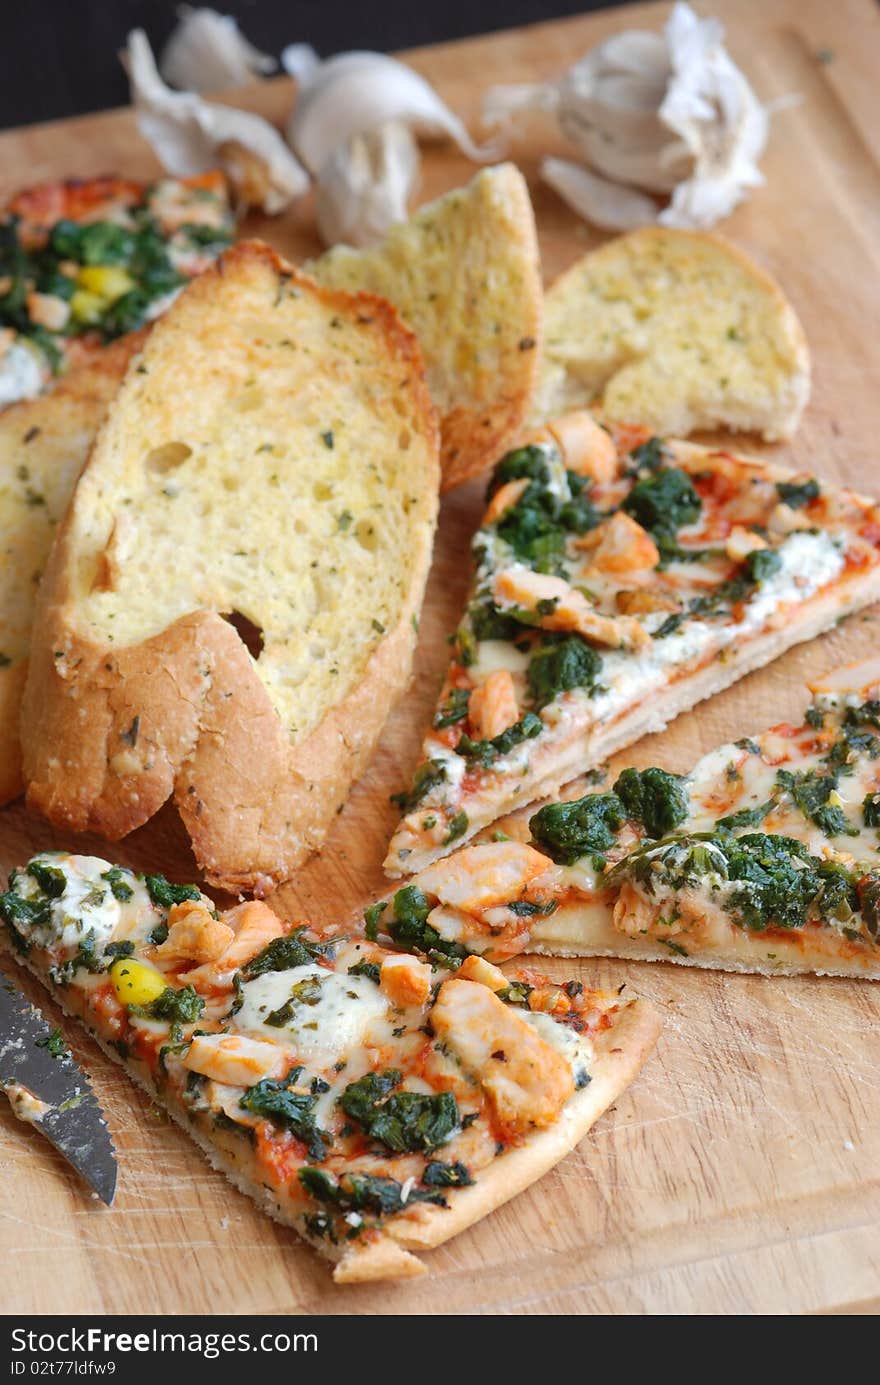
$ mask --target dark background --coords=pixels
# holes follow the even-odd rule
[[[157,55],[175,24],[178,0],[0,0],[2,51],[0,62],[0,129],[127,104],[127,82],[116,55],[131,28],[144,27]],[[310,42],[322,56],[346,49],[362,48],[386,51],[432,43],[607,7],[622,0],[473,0],[384,0],[371,4],[356,0],[214,0],[213,8],[236,17],[245,35],[261,50],[276,55],[289,42]]]

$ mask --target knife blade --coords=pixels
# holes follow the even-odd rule
[[[117,1167],[114,1147],[102,1112],[87,1077],[43,1015],[28,1000],[6,973],[0,971],[0,1087],[6,1090],[16,1114],[33,1124],[85,1179],[105,1204],[110,1205],[116,1191]]]

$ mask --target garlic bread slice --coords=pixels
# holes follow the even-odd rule
[[[133,361],[80,480],[42,584],[23,708],[24,765],[30,803],[56,823],[118,839],[146,821],[173,795],[206,878],[225,889],[267,892],[319,846],[353,779],[363,770],[390,709],[408,678],[437,509],[437,430],[416,341],[387,302],[319,287],[259,242],[243,242],[185,290]]]
[[[88,455],[99,426],[122,379],[131,357],[143,342],[143,334],[130,334],[65,375],[48,395],[17,403],[0,412],[0,693],[0,805],[16,797],[23,790],[19,725],[21,698],[27,667],[33,614],[40,575],[48,556],[56,528],[64,515],[77,478]]]
[[[548,290],[542,377],[533,418],[541,422],[561,412],[586,406],[599,410],[608,421],[642,423],[657,434],[685,437],[696,431],[724,428],[757,433],[771,441],[793,435],[810,392],[810,359],[802,325],[778,285],[742,252],[720,236],[668,228],[649,227],[615,238],[579,260]]]
[[[425,361],[430,392],[441,416],[443,490],[487,468],[513,441],[528,415],[538,378],[542,335],[543,293],[534,216],[525,179],[514,165],[507,163],[478,173],[470,183],[419,209],[409,220],[394,227],[377,247],[365,251],[339,245],[305,267],[321,282],[334,287],[374,292],[389,299],[418,337]]]

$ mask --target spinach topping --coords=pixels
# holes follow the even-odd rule
[[[532,836],[537,845],[558,863],[569,865],[589,854],[600,855],[614,845],[617,831],[623,824],[626,815],[621,800],[616,793],[590,794],[572,802],[548,804],[530,818],[529,825]]]
[[[547,639],[541,648],[531,658],[527,671],[528,688],[536,709],[540,710],[566,691],[583,687],[591,693],[595,691],[596,683],[602,668],[601,655],[576,635],[561,639]]]
[[[395,1069],[388,1069],[381,1073],[369,1073],[346,1087],[340,1099],[340,1104],[346,1115],[359,1123],[369,1137],[397,1153],[420,1151],[429,1152],[446,1142],[461,1124],[457,1102],[451,1091],[432,1094],[408,1091],[395,1091],[402,1081],[401,1072]]]
[[[724,831],[668,839],[630,855],[609,874],[609,881],[632,877],[651,895],[661,886],[675,890],[705,885],[707,875],[713,876],[712,891],[720,894],[734,922],[754,932],[769,928],[800,929],[811,919],[821,920],[831,918],[845,923],[860,907],[859,881],[841,864],[811,856],[805,844],[783,835],[750,833],[738,838]]]
[[[127,228],[109,220],[80,224],[67,219],[56,222],[45,244],[34,248],[23,245],[17,217],[7,217],[0,224],[0,280],[8,285],[0,295],[0,324],[24,334],[43,350],[55,371],[60,365],[59,337],[68,337],[97,327],[105,341],[143,325],[154,302],[186,283],[186,277],[175,268],[163,233],[147,206],[132,211],[133,226]],[[77,319],[76,312],[57,334],[31,322],[27,299],[31,289],[63,299],[76,307],[77,275],[80,267],[113,266],[124,271],[133,282],[132,287],[113,302],[96,297],[94,315]],[[192,243],[219,245],[230,242],[229,231],[191,225],[180,228]]]
[[[453,688],[445,701],[438,710],[433,719],[433,726],[438,729],[444,729],[467,719],[471,690],[464,688]]]
[[[89,929],[79,940],[76,953],[60,966],[49,969],[51,976],[58,984],[67,985],[78,969],[83,968],[92,974],[99,974],[105,970],[105,964],[97,955],[94,929]]]
[[[880,793],[874,792],[870,792],[865,797],[863,803],[863,818],[865,826],[871,828],[875,828],[880,827]]]
[[[145,1005],[131,1005],[127,1007],[131,1014],[144,1018],[182,1024],[196,1022],[200,1016],[205,1005],[204,999],[197,993],[191,984],[179,989],[169,986],[157,997]]]
[[[443,938],[427,921],[432,906],[426,896],[417,886],[409,885],[397,891],[391,903],[393,917],[383,923],[387,933],[403,950],[419,950],[438,964],[449,967],[468,954],[463,945]],[[388,904],[380,902],[365,911],[366,937],[375,940],[379,925]]]
[[[67,882],[65,874],[60,868],[51,866],[35,860],[30,862],[26,868],[26,873],[34,879],[44,895],[51,899],[59,898],[64,892]]]
[[[47,899],[29,899],[17,894],[15,887],[17,873],[13,872],[10,877],[9,889],[0,895],[0,913],[10,933],[13,943],[19,951],[26,953],[31,946],[27,933],[31,929],[45,925],[51,918],[51,906]]]
[[[111,892],[116,900],[123,903],[128,902],[133,896],[134,891],[131,885],[127,883],[126,878],[130,873],[117,866],[112,866],[109,870],[103,873],[101,878],[109,884]]]
[[[395,1179],[366,1174],[344,1173],[337,1179],[325,1170],[307,1165],[298,1170],[298,1178],[311,1197],[320,1202],[332,1205],[341,1213],[366,1211],[381,1217],[392,1214],[413,1203],[426,1202],[445,1207],[448,1203],[441,1193],[413,1186],[404,1200],[401,1183]],[[458,1186],[453,1184],[440,1186]]]
[[[684,777],[654,767],[641,771],[631,768],[625,769],[614,784],[614,791],[626,810],[626,816],[642,824],[649,837],[660,838],[671,832],[685,820],[689,811],[689,797]]]
[[[760,825],[768,814],[776,805],[773,798],[751,808],[744,808],[736,811],[719,819],[717,824],[718,828],[733,831],[743,827],[755,827]]]
[[[242,1108],[265,1118],[275,1125],[290,1132],[305,1143],[311,1158],[324,1159],[333,1138],[315,1124],[314,1110],[318,1099],[317,1094],[294,1091],[303,1073],[302,1067],[294,1067],[284,1079],[264,1079],[246,1090],[238,1103]]]
[[[633,448],[629,454],[630,460],[630,469],[637,473],[643,470],[654,472],[658,471],[664,466],[669,454],[663,440],[657,436],[652,436],[643,443]]]
[[[820,496],[820,489],[818,481],[814,478],[809,478],[804,481],[784,482],[776,482],[776,490],[781,500],[793,509],[801,509]]]
[[[379,985],[381,970],[380,964],[366,961],[361,961],[348,967],[348,975],[365,977]]]
[[[864,923],[871,937],[876,941],[880,936],[880,873],[872,872],[859,879],[856,888],[858,901]]]
[[[288,1000],[276,1009],[266,1015],[264,1023],[272,1027],[282,1028],[292,1020],[297,1010],[303,1006],[313,1006],[320,1003],[322,991],[322,979],[313,975],[304,978],[292,986]]]
[[[193,884],[176,884],[169,881],[161,874],[151,875],[147,874],[144,879],[151,901],[159,907],[168,909],[187,900],[199,900],[201,896],[198,887]]]
[[[35,1041],[37,1047],[45,1049],[50,1056],[57,1059],[62,1057],[68,1052],[61,1028],[55,1028],[48,1034],[42,1036]]]
[[[731,895],[731,905],[739,912],[746,927],[759,931],[771,926],[788,929],[804,927],[811,910],[820,917],[827,914],[847,916],[858,908],[853,882],[843,867],[811,856],[803,844],[789,837],[754,833],[733,840],[725,846],[729,879],[736,883]]]
[[[129,957],[133,955],[134,951],[134,942],[130,939],[117,941],[108,943],[104,949],[104,956],[116,959]]]
[[[275,938],[242,968],[242,975],[245,980],[250,980],[269,972],[282,971],[309,964],[326,951],[322,945],[306,941],[303,937],[306,928],[300,927],[289,934]]]
[[[431,790],[446,781],[447,775],[446,767],[442,760],[432,759],[419,766],[415,773],[410,790],[390,795],[390,801],[398,806],[404,814],[411,812],[418,806]]]
[[[815,770],[793,772],[784,770],[777,770],[776,782],[779,787],[790,794],[799,811],[830,837],[842,835],[857,836],[859,829],[849,821],[841,807],[829,804],[828,799],[837,786],[837,777],[834,773],[824,775]]]
[[[648,531],[658,530],[673,536],[682,526],[695,522],[701,514],[702,503],[686,472],[676,467],[665,467],[637,481],[621,507]]]
[[[522,632],[521,623],[508,612],[502,611],[491,601],[473,603],[468,610],[468,621],[474,641],[498,640],[513,642]],[[461,631],[458,639],[461,643]],[[470,659],[464,662],[474,662]]]
[[[469,819],[468,815],[464,810],[460,810],[452,818],[449,823],[447,832],[443,839],[443,845],[448,845],[465,834],[469,825]]]
[[[499,538],[511,548],[517,559],[539,572],[561,572],[568,533],[583,533],[596,526],[601,516],[585,494],[585,479],[572,472],[567,472],[568,496],[562,500],[551,487],[551,473],[546,456],[541,448],[531,445],[511,451],[496,467],[487,495],[490,499],[501,486],[512,480],[528,479],[529,484],[517,502],[500,516],[494,527]]]
[[[432,1160],[426,1166],[422,1176],[422,1182],[428,1186],[437,1187],[457,1187],[472,1186],[474,1181],[466,1165],[459,1161],[448,1163]]]
[[[692,599],[683,611],[672,614],[660,625],[655,633],[655,638],[664,638],[677,631],[684,622],[691,618],[701,619],[725,613],[737,604],[749,598],[759,586],[781,566],[781,558],[774,549],[755,550],[748,555],[735,575],[705,594]]]
[[[474,742],[466,733],[462,735],[456,747],[457,753],[485,768],[490,768],[496,760],[508,754],[517,746],[538,736],[544,728],[542,720],[532,712],[527,712],[522,719],[492,739]],[[465,821],[463,831],[468,826]]]

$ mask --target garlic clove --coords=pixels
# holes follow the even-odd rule
[[[184,4],[177,9],[180,20],[163,49],[158,68],[166,81],[179,89],[198,92],[215,91],[249,82],[255,75],[273,72],[277,65],[274,59],[255,48],[242,34],[234,18],[205,7],[194,8]]]
[[[657,84],[665,87],[671,73],[671,68],[667,44],[662,36],[652,31],[640,30],[628,30],[612,36],[597,47],[589,57],[593,57],[596,67],[604,70],[635,74],[650,78]]]
[[[667,132],[664,142],[641,145],[629,145],[614,137],[598,126],[584,124],[578,128],[578,145],[586,160],[601,174],[610,179],[657,194],[670,194],[679,182],[692,171],[692,157],[686,144],[680,140],[673,140]]]
[[[620,32],[593,49],[555,81],[539,85],[491,88],[485,97],[484,120],[501,125],[518,112],[533,109],[554,112],[563,133],[594,172],[594,183],[584,182],[585,169],[566,161],[552,161],[553,177],[564,180],[573,205],[597,205],[603,224],[625,225],[640,205],[631,199],[635,190],[671,198],[659,219],[667,225],[706,227],[727,215],[748,190],[762,181],[758,164],[767,140],[768,113],[723,47],[724,31],[718,20],[703,20],[682,0],[675,4],[663,34],[636,30]],[[607,183],[620,183],[624,202],[609,209]]]
[[[357,51],[338,55],[301,74],[298,96],[287,127],[288,141],[307,168],[317,176],[333,152],[356,136],[391,122],[405,124],[415,133],[425,136],[452,138],[462,152],[475,161],[493,158],[497,152],[494,147],[475,145],[462,122],[445,105],[427,81],[409,67],[386,55]]]
[[[613,231],[626,231],[657,221],[658,204],[650,197],[635,189],[624,187],[620,183],[599,177],[574,162],[548,156],[541,162],[541,176],[580,216],[600,228]]]
[[[325,244],[332,245],[340,242],[359,247],[372,245],[381,239],[395,222],[407,220],[409,199],[418,181],[419,157],[415,138],[406,126],[397,122],[389,122],[374,129],[354,136],[331,154],[319,174],[316,192],[316,213],[319,231]]]
[[[153,148],[164,167],[175,176],[191,176],[220,166],[243,203],[258,194],[258,206],[270,213],[277,213],[308,190],[309,177],[277,131],[262,117],[230,107],[206,102],[194,92],[172,92],[160,78],[146,34],[141,29],[130,32],[123,64],[127,68],[138,127]]]
[[[689,176],[675,188],[670,205],[660,217],[664,224],[683,227],[708,227],[727,215],[750,188],[763,182],[758,163],[766,144],[769,127],[768,113],[760,103],[744,75],[731,60],[723,46],[723,28],[715,21],[701,21],[685,3],[676,4],[666,29],[674,75],[660,109],[660,118],[689,148],[694,166]]]

